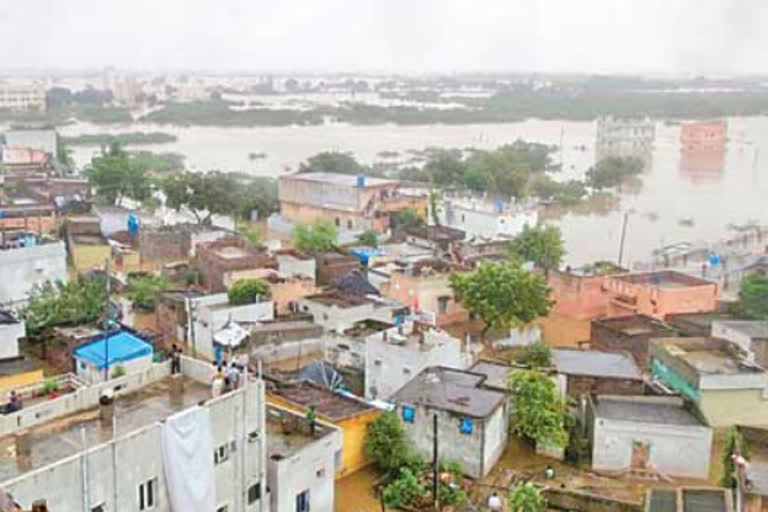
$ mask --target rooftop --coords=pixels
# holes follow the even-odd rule
[[[593,320],[593,323],[628,336],[638,336],[667,337],[676,335],[677,331],[673,328],[654,318],[646,315],[635,314],[633,315]]]
[[[484,386],[493,388],[506,390],[508,386],[507,384],[509,374],[515,367],[504,363],[482,360],[475,363],[469,370],[470,372],[484,375],[486,377],[483,383]]]
[[[151,356],[153,351],[152,345],[148,343],[132,333],[127,331],[121,331],[116,333],[110,334],[105,338],[101,337],[93,342],[81,346],[75,350],[74,356],[78,358],[87,360],[94,364],[101,369],[111,366],[116,363],[127,361],[146,356]]]
[[[343,334],[353,338],[365,338],[369,336],[393,328],[394,324],[374,319],[366,319],[355,322],[349,329],[344,330]]]
[[[632,284],[647,285],[669,289],[716,285],[711,281],[692,276],[688,274],[670,270],[663,271],[636,273],[612,276],[613,279]]]
[[[765,370],[741,357],[737,353],[737,347],[728,341],[715,338],[694,337],[686,338],[659,338],[652,341],[652,345],[662,348],[669,355],[686,363],[699,374],[719,375],[726,374],[732,375],[750,373],[764,373]]]
[[[225,259],[233,259],[244,258],[250,256],[248,252],[239,247],[235,246],[226,246],[215,249],[214,253],[218,256]]]
[[[712,322],[719,320],[730,320],[734,319],[734,315],[726,312],[702,312],[698,313],[684,313],[670,314],[665,317],[666,322],[675,327],[682,326],[685,324],[690,324],[694,326],[708,330],[710,329]]]
[[[743,333],[747,335],[751,338],[768,338],[768,321],[747,321],[729,320],[720,322],[723,325],[729,328]]]
[[[285,400],[306,408],[314,406],[317,413],[333,421],[338,421],[374,409],[374,407],[363,402],[334,392],[307,382],[301,382],[295,385],[280,385],[270,393]]]
[[[641,396],[625,396],[599,395],[593,398],[593,402],[596,418],[666,425],[691,426],[707,426],[696,414],[686,408],[682,399],[677,397]]]
[[[87,445],[92,446],[105,442],[116,436],[121,436],[164,419],[173,414],[210,398],[210,388],[191,380],[185,379],[183,393],[178,395],[171,393],[169,378],[147,386],[133,393],[121,396],[116,399],[114,412],[115,416],[114,427],[107,426],[100,421],[98,408],[89,409],[69,416],[47,422],[28,430],[30,454],[27,461],[16,457],[15,438],[11,435],[0,438],[0,481],[11,479],[28,471],[42,467],[74,454],[84,449],[81,436],[81,428],[84,428]]]
[[[733,512],[732,501],[728,495],[730,491],[722,488],[684,488],[675,489],[654,489],[649,492],[647,512],[675,512],[679,511],[686,512]]]
[[[605,352],[590,350],[568,349],[554,349],[552,353],[552,362],[558,372],[569,375],[590,376],[606,378],[615,378],[641,380],[642,376],[631,355],[623,352]]]
[[[324,172],[311,172],[309,173],[299,173],[283,177],[288,179],[297,180],[310,181],[348,187],[358,187],[358,176],[351,174],[344,174]],[[400,182],[394,180],[384,179],[365,176],[364,181],[364,187],[373,187],[396,184]]]
[[[16,324],[20,322],[11,312],[0,310],[0,325]]]
[[[339,292],[331,291],[307,296],[303,299],[306,300],[316,302],[328,306],[336,306],[342,308],[348,308],[360,306],[369,302],[364,298],[357,296],[343,294]]]
[[[267,456],[272,460],[278,461],[292,456],[300,451],[306,446],[331,433],[331,429],[326,427],[321,424],[317,424],[315,434],[311,436],[309,426],[303,415],[268,404],[266,417],[267,437]]]
[[[485,376],[475,373],[442,367],[432,367],[424,370],[404,386],[392,397],[392,401],[399,403],[412,403],[476,418],[484,418],[488,416],[500,405],[506,400],[506,393],[482,388]]]

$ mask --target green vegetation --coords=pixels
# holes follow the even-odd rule
[[[428,492],[428,488],[420,482],[418,476],[414,474],[412,470],[406,467],[399,468],[399,473],[398,477],[385,486],[382,491],[382,496],[385,504],[390,507],[395,508],[400,508],[410,504],[425,496]]]
[[[527,366],[531,368],[543,368],[550,367],[552,363],[552,353],[550,348],[544,341],[538,341],[525,347],[516,358],[516,362]]]
[[[262,108],[243,110],[234,110],[230,108],[233,104],[219,100],[211,100],[187,103],[171,103],[158,110],[151,112],[140,119],[144,122],[187,126],[191,125],[210,126],[278,126],[301,125],[315,125],[322,124],[323,120],[322,112],[315,111],[305,111],[285,109],[270,109]]]
[[[116,379],[122,377],[126,375],[126,371],[124,366],[119,364],[113,368],[111,375],[111,379]]]
[[[582,269],[585,274],[589,275],[604,276],[618,273],[626,270],[611,261],[605,260],[599,260],[590,264],[584,265]]]
[[[293,233],[293,242],[296,248],[303,251],[324,251],[332,249],[337,245],[337,239],[338,233],[336,227],[328,221],[319,220],[314,222],[311,226],[301,225],[296,226]]]
[[[411,449],[409,445],[402,425],[396,414],[392,412],[384,412],[366,426],[366,435],[364,441],[364,453],[382,472],[390,472],[398,470],[401,466],[405,465],[411,455]]]
[[[299,172],[305,173],[308,172],[323,172],[347,174],[354,174],[367,173],[367,169],[355,160],[355,158],[348,153],[334,152],[321,152],[307,159],[308,160],[300,165]]]
[[[415,209],[409,207],[394,213],[391,217],[391,223],[393,228],[407,228],[418,227],[424,225],[424,220]]]
[[[160,181],[160,188],[166,197],[166,204],[177,211],[185,209],[192,213],[199,224],[210,224],[212,216],[216,214],[222,215],[234,213],[237,209],[237,201],[235,200],[238,188],[236,182],[230,175],[216,171],[205,173],[186,172],[173,174]]]
[[[113,143],[107,153],[100,157],[93,158],[90,167],[84,170],[84,174],[96,189],[96,195],[108,204],[115,204],[120,205],[124,196],[140,201],[148,199],[152,192],[151,184],[147,173],[147,169],[131,159],[128,154],[123,151],[119,144]]]
[[[228,291],[228,295],[229,303],[234,305],[251,304],[256,302],[261,298],[269,296],[270,292],[270,288],[268,283],[261,279],[240,279],[231,286]]]
[[[122,146],[156,144],[168,143],[177,141],[177,136],[162,132],[129,132],[131,133],[111,134],[83,134],[78,136],[68,137],[60,137],[65,144],[77,146],[108,146],[114,143],[118,143]]]
[[[136,276],[128,276],[126,295],[131,300],[134,307],[146,311],[151,311],[155,309],[158,299],[162,292],[168,289],[169,284],[168,279],[164,276],[147,276],[140,275]]]
[[[768,275],[759,272],[755,272],[742,279],[738,296],[739,298],[736,308],[736,313],[741,317],[745,319],[756,320],[768,320]]]
[[[558,269],[566,253],[561,231],[559,227],[539,224],[533,227],[525,225],[523,231],[513,239],[511,246],[512,255],[524,262],[533,262],[536,267],[544,270],[546,276],[551,269]]]
[[[546,174],[536,174],[531,177],[528,183],[528,193],[532,196],[536,197],[543,201],[547,202],[556,203],[567,206],[578,205],[588,194],[584,181],[572,179],[564,182],[559,182],[554,180]]]
[[[237,182],[234,201],[237,206],[236,211],[239,216],[244,219],[250,219],[253,211],[257,212],[259,218],[265,218],[275,212],[279,211],[279,205],[277,184],[277,180],[273,178],[245,176],[230,174]]]
[[[60,388],[59,383],[55,378],[46,378],[43,383],[42,392],[45,395],[49,395],[58,392],[59,388]]]
[[[750,455],[749,448],[745,440],[736,427],[730,427],[727,432],[727,436],[722,450],[723,473],[721,479],[721,485],[726,488],[731,489],[736,488],[735,467],[733,456],[737,451],[745,459],[749,459]]]
[[[157,153],[148,151],[129,151],[127,153],[131,160],[137,165],[146,169],[149,173],[156,174],[161,174],[171,172],[182,171],[186,168],[184,162],[185,158],[183,154],[170,152]]]
[[[644,166],[643,161],[637,158],[627,157],[608,157],[600,161],[586,172],[586,184],[591,187],[598,190],[606,188],[614,188],[626,183],[629,178],[639,175],[642,171]]]
[[[509,495],[508,503],[510,512],[545,512],[547,505],[547,500],[536,486],[529,482],[519,482],[512,490]]]
[[[256,247],[261,247],[261,237],[258,232],[251,228],[247,225],[243,223],[239,223],[236,227],[236,232],[246,240],[251,246]]]
[[[447,461],[440,464],[440,469],[442,473],[448,473],[450,476],[450,481],[446,482],[441,477],[438,488],[438,501],[441,507],[459,507],[465,505],[469,499],[466,492],[458,483],[463,479],[463,471],[461,465],[455,461]]]
[[[482,332],[483,339],[490,328],[507,330],[512,327],[528,324],[537,318],[548,314],[551,307],[549,299],[549,289],[543,276],[526,271],[515,260],[507,263],[483,263],[470,273],[455,273],[450,276],[451,287],[463,306],[482,320],[485,325]]]
[[[104,299],[104,280],[86,278],[81,276],[74,279],[65,284],[60,282],[52,283],[47,283],[38,287],[31,292],[29,300],[23,311],[23,316],[26,322],[27,330],[30,335],[35,335],[53,327],[67,325],[73,325],[96,322],[106,311],[106,303]]]
[[[378,247],[379,240],[378,235],[375,231],[371,230],[366,230],[358,236],[358,242],[364,245],[369,246],[374,248]]]
[[[524,370],[512,372],[509,377],[508,385],[514,401],[514,416],[513,431],[537,442],[562,447],[567,445],[569,437],[567,427],[568,418],[564,401],[560,398],[555,384],[548,375],[535,371]]]

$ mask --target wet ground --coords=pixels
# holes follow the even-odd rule
[[[380,478],[379,474],[371,465],[361,470],[336,482],[335,490],[336,494],[335,505],[335,512],[381,512],[381,507],[378,500],[373,492],[374,483]]]

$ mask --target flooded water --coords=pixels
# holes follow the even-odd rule
[[[662,245],[682,241],[714,241],[728,235],[728,224],[742,224],[750,220],[768,223],[768,176],[765,171],[768,160],[768,117],[729,118],[729,144],[723,158],[681,159],[679,140],[680,127],[658,123],[655,148],[650,165],[643,177],[643,186],[621,194],[618,203],[611,210],[593,214],[567,213],[554,216],[551,221],[562,226],[568,250],[567,263],[575,265],[601,259],[617,259],[623,214],[630,211],[624,256],[624,264],[648,259],[651,251]],[[344,125],[234,128],[208,127],[175,127],[145,124],[122,125],[106,127],[83,123],[62,127],[63,134],[141,131],[164,131],[178,135],[178,142],[136,148],[154,151],[171,151],[186,154],[188,166],[194,170],[244,171],[255,175],[275,176],[296,168],[301,161],[321,151],[349,151],[364,163],[374,163],[380,151],[404,151],[435,146],[450,148],[494,148],[518,138],[559,145],[562,134],[564,170],[560,178],[579,177],[594,163],[595,123],[529,120],[521,123],[467,125],[400,126],[391,125],[359,126]],[[99,148],[77,147],[74,156],[78,164],[86,163]],[[249,153],[267,153],[264,159],[250,160]]]

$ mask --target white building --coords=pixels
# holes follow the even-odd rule
[[[394,323],[397,316],[403,314],[404,306],[396,301],[376,296],[361,297],[356,295],[345,294],[335,291],[329,291],[304,297],[298,301],[300,312],[312,314],[316,324],[321,325],[324,329],[340,333],[352,327],[358,322],[368,319],[372,319],[384,322]]]
[[[654,147],[655,131],[655,122],[649,119],[621,119],[610,117],[604,117],[597,120],[596,155],[597,161],[609,157],[634,157],[644,159],[650,158]]]
[[[124,330],[114,333],[109,333],[106,337],[102,337],[78,347],[73,354],[75,362],[76,375],[85,382],[91,384],[101,382],[114,376],[117,370],[129,375],[143,372],[151,367],[153,360],[153,349],[152,345],[130,332]]]
[[[265,404],[263,380],[250,378],[244,387],[212,399],[209,381],[213,371],[209,364],[184,357],[182,363],[183,377],[169,377],[169,363],[155,364],[146,371],[104,383],[81,388],[57,398],[30,405],[20,411],[0,417],[0,441],[12,455],[0,458],[0,487],[11,493],[26,510],[34,500],[45,499],[51,510],[96,512],[127,511],[176,512],[180,510],[203,510],[235,512],[265,512],[270,510],[267,484]],[[194,433],[194,450],[189,450],[189,459],[179,455],[177,434],[183,431]],[[100,405],[100,398],[107,392],[115,395],[112,405]],[[196,500],[207,505],[195,508],[182,506]]]
[[[17,306],[27,300],[29,292],[35,287],[47,282],[68,281],[66,248],[64,242],[56,240],[39,239],[34,246],[0,248],[0,304]]]
[[[431,326],[409,322],[401,326],[378,332],[367,337],[365,341],[365,398],[370,399],[378,399],[387,400],[406,383],[427,368],[433,366],[460,369],[466,369],[471,363],[471,356],[462,352],[461,341],[442,330]]]
[[[42,84],[18,84],[0,83],[0,109],[6,109],[16,111],[39,111],[44,112],[46,109],[46,91]]]
[[[481,237],[489,239],[506,238],[512,238],[518,235],[523,229],[525,225],[534,226],[538,221],[538,213],[535,206],[527,206],[488,200],[480,198],[445,198],[442,205],[437,209],[441,225],[464,231],[467,239]]]
[[[9,312],[0,310],[0,360],[15,358],[19,357],[19,350],[18,341],[26,335],[25,325],[24,321],[20,320],[14,315]]]

